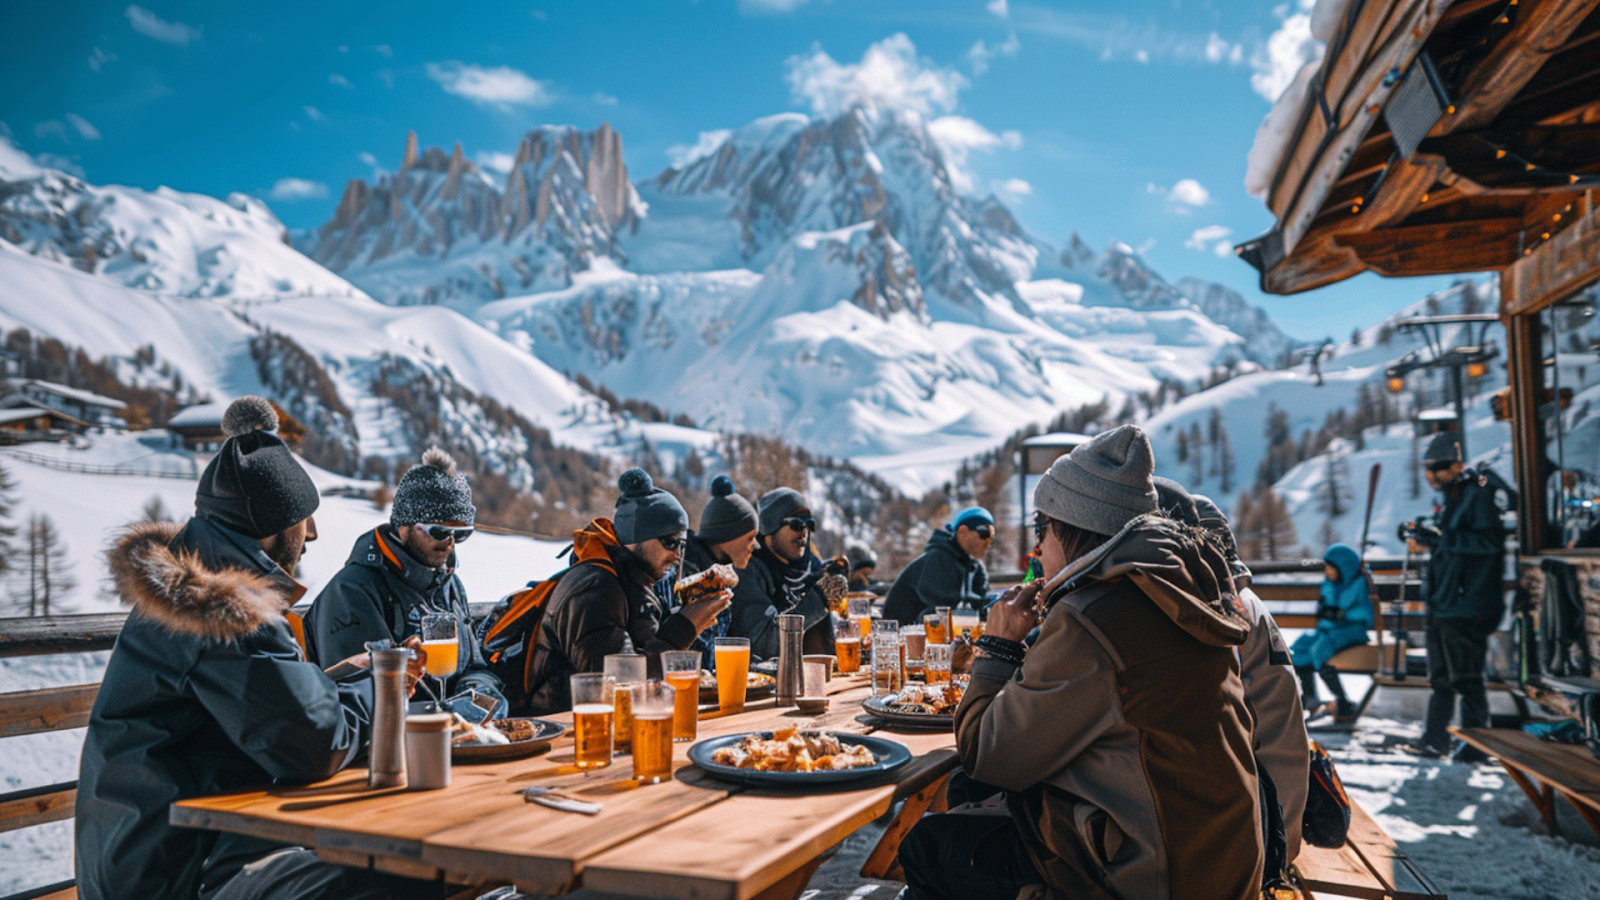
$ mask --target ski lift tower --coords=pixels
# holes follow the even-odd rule
[[[1433,316],[1418,316],[1400,321],[1396,326],[1400,331],[1421,333],[1426,343],[1425,350],[1414,351],[1386,370],[1387,387],[1391,393],[1400,393],[1405,388],[1405,377],[1413,371],[1440,368],[1449,369],[1456,425],[1464,462],[1468,457],[1463,374],[1476,380],[1486,374],[1488,362],[1498,356],[1498,348],[1487,336],[1489,327],[1501,321],[1496,313]],[[1446,348],[1445,331],[1448,326],[1462,326],[1459,333],[1468,338],[1467,343]]]

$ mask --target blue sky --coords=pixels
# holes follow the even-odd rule
[[[651,177],[706,133],[781,111],[812,112],[840,77],[867,81],[946,120],[948,140],[966,153],[961,169],[976,193],[998,192],[1032,233],[1057,246],[1074,231],[1098,249],[1114,238],[1138,248],[1171,281],[1190,274],[1226,283],[1264,306],[1297,337],[1341,336],[1446,283],[1444,279],[1387,280],[1368,275],[1310,294],[1278,299],[1259,293],[1253,270],[1217,247],[1258,234],[1272,223],[1264,205],[1243,190],[1246,154],[1271,96],[1310,52],[1301,0],[1062,2],[1039,5],[1021,0],[660,0],[496,3],[334,2],[212,3],[141,0],[145,3],[7,3],[0,7],[0,121],[20,148],[100,182],[218,194],[241,190],[264,197],[290,228],[315,227],[329,217],[346,180],[398,166],[406,131],[416,129],[424,146],[461,142],[468,155],[491,164],[537,124],[612,125],[621,133],[632,177]]]

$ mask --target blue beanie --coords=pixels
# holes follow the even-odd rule
[[[620,493],[613,518],[614,531],[619,542],[626,545],[636,544],[685,531],[688,527],[688,516],[678,499],[665,490],[655,487],[649,475],[643,469],[633,468],[622,473],[618,480]]]
[[[949,522],[948,527],[952,532],[964,525],[972,526],[978,524],[994,525],[994,519],[991,513],[983,507],[973,506],[962,510],[954,515]]]

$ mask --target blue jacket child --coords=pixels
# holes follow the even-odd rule
[[[1319,708],[1314,676],[1319,673],[1335,699],[1334,719],[1347,721],[1353,718],[1356,708],[1347,698],[1337,671],[1328,662],[1343,649],[1367,643],[1369,630],[1374,622],[1368,582],[1359,555],[1355,549],[1343,544],[1333,544],[1324,555],[1326,581],[1321,585],[1316,628],[1300,636],[1291,647],[1291,655],[1302,686],[1302,704],[1309,711]]]

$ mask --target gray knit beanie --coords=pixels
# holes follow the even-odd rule
[[[1453,432],[1440,432],[1432,438],[1423,456],[1423,463],[1446,462],[1464,462],[1459,436]]]
[[[421,464],[410,468],[401,479],[395,492],[390,520],[395,527],[403,527],[421,523],[436,524],[459,522],[474,525],[476,512],[467,478],[456,470],[456,462],[449,454],[437,447],[433,447],[424,453]]]
[[[810,509],[809,502],[805,495],[794,489],[786,487],[779,487],[768,492],[759,498],[759,530],[762,535],[773,535],[780,529],[782,520],[798,511]]]
[[[1097,534],[1114,535],[1136,516],[1157,511],[1157,495],[1152,482],[1153,455],[1148,436],[1136,426],[1125,425],[1099,435],[1056,461],[1035,488],[1035,507],[1049,517]]]
[[[755,509],[746,499],[736,492],[735,485],[727,475],[718,475],[711,484],[712,497],[703,510],[696,533],[700,540],[709,545],[721,544],[756,531],[758,527],[758,519]]]
[[[653,539],[670,536],[688,530],[688,516],[678,499],[670,493],[655,486],[650,476],[642,469],[632,468],[622,473],[618,480],[620,493],[613,518],[613,524],[617,540],[624,545],[639,544]]]

